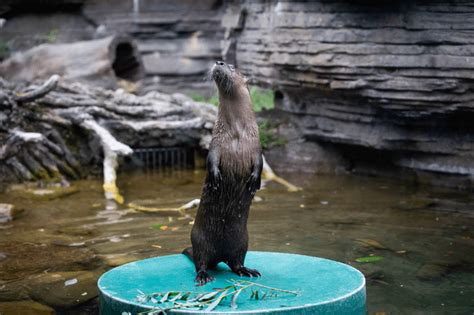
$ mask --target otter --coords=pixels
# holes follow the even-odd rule
[[[211,69],[211,75],[218,89],[219,99],[218,117],[212,132],[212,139],[207,157],[207,173],[199,206],[191,234],[192,247],[186,249],[182,252],[193,260],[197,274],[195,280],[199,286],[214,280],[207,272],[221,262],[226,263],[234,273],[240,276],[257,277],[262,276],[257,270],[248,268],[244,266],[245,257],[248,249],[248,239],[247,222],[251,203],[256,191],[260,189],[263,160],[258,127],[252,105],[249,90],[244,76],[230,65],[218,60]]]

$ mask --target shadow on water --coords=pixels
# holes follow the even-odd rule
[[[254,202],[249,223],[250,249],[255,250],[290,252],[324,257],[348,263],[361,270],[367,276],[369,313],[392,314],[470,314],[474,308],[474,222],[473,197],[467,193],[439,191],[433,188],[407,186],[403,183],[366,177],[287,174],[288,179],[304,188],[302,192],[289,193],[282,187],[272,183],[258,193],[258,202]],[[0,225],[0,310],[15,307],[43,307],[39,303],[52,306],[61,313],[74,314],[98,313],[94,297],[97,293],[95,282],[98,276],[107,269],[134,260],[180,252],[190,243],[189,236],[194,210],[188,211],[190,218],[173,212],[163,214],[136,212],[125,205],[115,209],[106,205],[99,180],[86,180],[73,183],[80,192],[53,200],[42,200],[27,198],[17,192],[0,195],[1,202],[13,204],[24,211],[15,220]],[[171,172],[121,174],[119,184],[127,202],[157,207],[181,205],[200,195],[204,174],[202,170],[183,170]],[[356,262],[356,258],[377,257],[373,263]],[[6,303],[15,300],[33,300],[37,302]]]

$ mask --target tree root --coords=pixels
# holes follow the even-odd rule
[[[30,102],[40,98],[44,96],[54,89],[57,85],[59,81],[60,77],[57,75],[53,75],[42,85],[38,87],[34,87],[33,91],[28,91],[23,93],[19,93],[14,96],[14,100],[19,103],[26,102]]]

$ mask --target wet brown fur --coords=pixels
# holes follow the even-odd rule
[[[225,262],[236,273],[242,276],[260,276],[258,271],[244,267],[245,256],[248,248],[248,239],[247,222],[250,206],[255,193],[260,187],[260,179],[262,168],[262,155],[257,124],[245,78],[228,65],[218,61],[211,71],[219,91],[219,103],[218,117],[213,130],[213,135],[207,160],[207,174],[200,203],[191,235],[192,247],[183,251],[194,261],[197,273],[196,280],[200,285],[213,280],[206,271],[213,268],[220,262]]]

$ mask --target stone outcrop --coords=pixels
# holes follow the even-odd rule
[[[474,15],[474,7],[464,1],[371,2],[361,1],[245,1],[229,5],[223,21],[228,37],[224,47],[234,45],[237,66],[256,83],[274,89],[278,107],[296,118],[303,139],[334,148],[346,159],[348,170],[381,169],[401,169],[423,181],[439,180],[439,184],[462,187],[473,187],[474,167],[474,102],[473,84],[474,74],[474,25],[471,20]]]

